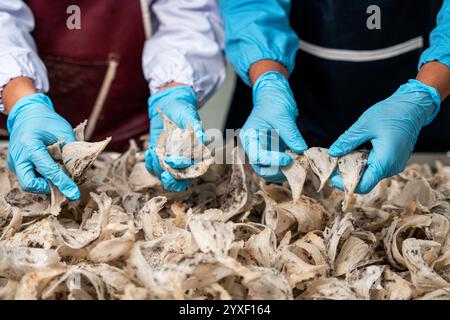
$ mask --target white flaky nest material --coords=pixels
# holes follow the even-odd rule
[[[450,198],[450,168],[437,163],[434,172],[426,165],[411,165],[403,173],[381,182],[371,193],[364,195],[353,194],[365,165],[367,152],[357,151],[339,159],[329,158],[326,149],[311,148],[302,156],[293,154],[294,163],[283,170],[289,181],[283,185],[267,184],[258,178],[248,165],[235,161],[233,165],[218,165],[208,160],[207,168],[196,166],[204,174],[191,180],[191,186],[185,193],[164,192],[159,180],[146,171],[143,155],[134,142],[125,154],[100,153],[109,141],[94,143],[83,142],[82,126],[76,129],[79,142],[51,146],[51,154],[80,186],[81,200],[69,203],[53,186],[51,195],[36,195],[21,191],[14,175],[8,171],[6,161],[7,147],[0,148],[0,299],[450,299],[450,242],[449,238]],[[331,187],[327,181],[334,170],[340,171],[345,187],[345,193]],[[197,174],[190,169],[180,172],[194,178]],[[238,160],[240,152],[235,149],[233,153],[234,160]]]

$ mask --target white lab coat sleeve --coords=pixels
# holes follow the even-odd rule
[[[155,93],[163,86],[173,82],[182,83],[193,87],[201,106],[207,99],[224,80],[226,73],[225,62],[223,52],[223,28],[218,8],[217,0],[156,0],[151,2],[150,10],[154,28],[152,36],[146,41],[143,54],[143,68],[145,77],[149,83],[151,95]]]
[[[11,79],[22,76],[28,77],[32,79],[37,90],[44,92],[48,91],[49,85],[46,69],[38,55],[34,41],[31,35],[34,25],[34,19],[31,11],[27,5],[21,0],[0,0],[0,112],[5,111],[2,101],[2,93],[5,86]]]

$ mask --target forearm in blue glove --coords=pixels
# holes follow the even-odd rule
[[[369,155],[366,169],[362,176],[356,191],[358,193],[368,193],[384,178],[392,176],[403,171],[411,155],[421,128],[431,122],[439,111],[440,105],[440,95],[435,89],[415,80],[410,80],[407,84],[403,85],[390,97],[366,110],[356,122],[343,134],[336,141],[329,149],[329,154],[334,157],[343,156],[367,141],[371,141],[373,148]],[[342,179],[338,174],[334,174],[331,180],[332,184],[339,189],[343,188]]]
[[[47,146],[56,143],[59,139],[64,138],[64,143],[76,141],[71,125],[63,118],[55,112],[50,98],[44,94],[40,93],[27,96],[17,101],[9,114],[7,121],[7,127],[10,134],[8,154],[8,164],[10,168],[17,176],[21,188],[26,191],[36,193],[50,193],[49,181],[57,187],[65,196],[71,200],[77,200],[81,196],[77,186],[59,166],[53,160],[47,150]]]
[[[246,153],[255,172],[266,180],[273,182],[281,182],[287,180],[281,172],[280,167],[287,166],[292,162],[292,158],[284,152],[288,148],[297,153],[302,153],[308,148],[298,129],[296,123],[296,119],[298,115],[297,106],[288,82],[284,76],[276,72],[268,72],[259,77],[253,88],[253,100],[254,106],[250,115],[240,133],[240,139]],[[275,131],[276,135],[272,135]]]
[[[163,122],[158,109],[181,128],[185,128],[188,124],[192,127],[196,135],[202,143],[206,143],[206,139],[197,110],[197,98],[192,88],[187,86],[178,86],[163,90],[149,98],[150,136],[150,146],[146,153],[146,167],[151,173],[160,178],[166,190],[180,192],[185,191],[189,185],[189,181],[185,180],[176,180],[169,172],[162,169],[158,158],[155,151],[158,139],[163,129]],[[191,166],[194,160],[184,157],[167,157],[164,161],[173,168],[178,169],[182,169]]]

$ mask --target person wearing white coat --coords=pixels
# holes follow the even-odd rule
[[[49,156],[46,147],[64,137],[64,144],[75,140],[72,127],[85,119],[89,119],[86,131],[88,139],[97,140],[113,136],[112,148],[121,151],[131,138],[137,138],[148,130],[150,117],[150,148],[146,153],[146,163],[149,171],[161,178],[166,190],[182,191],[187,187],[187,182],[175,180],[168,172],[162,170],[153,148],[162,129],[162,121],[157,111],[158,107],[181,127],[192,125],[198,137],[204,141],[204,135],[197,110],[223,81],[226,73],[222,47],[223,31],[216,0],[136,0],[122,1],[100,0],[58,0],[0,0],[0,109],[3,113],[0,133],[9,134],[8,166],[17,176],[23,190],[38,193],[50,193],[49,183],[53,184],[72,201],[80,197],[79,188]],[[170,165],[178,168],[189,165],[185,159],[167,159]],[[145,108],[149,90],[151,95]]]

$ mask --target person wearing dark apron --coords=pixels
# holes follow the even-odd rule
[[[367,193],[382,179],[393,175],[403,170],[414,148],[419,151],[450,151],[450,116],[449,101],[444,101],[450,92],[450,1],[408,0],[293,0],[247,0],[237,1],[223,0],[220,5],[225,28],[225,50],[228,58],[239,76],[226,125],[230,129],[241,129],[240,138],[255,171],[267,180],[278,182],[285,180],[279,169],[293,160],[283,151],[288,148],[300,154],[309,147],[327,147],[331,156],[341,156],[362,146],[371,148],[367,166],[356,192]],[[273,147],[266,130],[276,130],[280,140],[278,149]],[[342,188],[341,177],[337,173],[330,180],[335,187]]]
[[[181,126],[188,124],[197,129],[199,135],[203,135],[196,106],[203,104],[226,76],[222,48],[222,26],[216,0],[195,0],[181,5],[177,0],[69,0],[0,0],[0,111],[8,113],[8,117],[0,115],[0,135],[9,136],[8,166],[17,176],[23,190],[40,193],[49,193],[49,181],[58,187],[71,201],[79,197],[79,190],[72,180],[52,161],[45,147],[64,137],[65,143],[75,140],[72,128],[87,119],[86,138],[95,142],[111,136],[110,150],[124,151],[131,139],[138,139],[149,130],[150,116],[150,146],[154,145],[162,128],[162,122],[156,110],[158,105],[166,115]],[[162,170],[153,149],[146,152],[147,168],[161,179],[166,189],[179,191],[187,187],[187,182],[178,181]],[[149,88],[152,95],[148,102]]]

